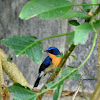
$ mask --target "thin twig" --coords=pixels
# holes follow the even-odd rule
[[[83,96],[86,100],[88,100],[86,96],[85,95],[83,87],[83,84],[81,84]]]
[[[82,83],[82,78],[79,83],[78,87],[72,98],[72,100],[75,100],[75,98],[78,93]]]

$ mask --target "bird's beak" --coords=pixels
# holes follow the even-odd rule
[[[48,50],[46,50],[43,52],[48,52]]]

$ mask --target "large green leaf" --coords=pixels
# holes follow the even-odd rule
[[[96,30],[98,30],[100,27],[100,20],[96,20],[93,24]]]
[[[84,19],[90,17],[90,16],[79,11],[73,10],[69,10],[67,13],[62,16],[62,20],[63,20],[75,17],[82,19]]]
[[[60,82],[57,87],[55,91],[53,96],[53,100],[60,100],[60,97],[62,92],[64,81],[62,82]]]
[[[60,15],[58,13],[59,11],[60,14],[64,14],[61,12],[65,12],[65,7],[67,12],[67,8],[68,9],[73,5],[71,3],[66,0],[32,0],[28,2],[27,2],[23,8],[20,14],[20,18],[24,19],[28,19],[38,15],[41,14],[43,14],[39,16],[43,17],[44,15],[45,19],[47,15],[47,18],[52,16],[50,15],[53,14],[55,15],[53,16],[57,15],[54,13],[57,13],[59,17]],[[48,12],[50,14],[48,17]],[[69,5],[70,4],[72,5]],[[55,12],[56,11],[58,12]]]
[[[15,36],[8,38],[4,39],[1,41],[2,43],[7,45],[7,47],[8,45],[10,49],[14,50],[14,51],[16,55],[27,54],[29,58],[30,58],[37,63],[41,63],[42,57],[43,46],[41,42],[36,42],[37,38],[33,36],[27,35],[22,35],[24,36],[18,35],[16,36]]]
[[[61,75],[64,76],[70,73],[71,71],[77,69],[75,67],[67,66],[69,67],[65,69],[60,72]],[[77,79],[81,77],[81,73],[80,75],[78,71],[73,74],[69,76],[69,79]]]
[[[87,23],[84,23],[80,25],[77,26],[75,30],[74,39],[74,44],[77,45],[79,43],[83,44],[87,41],[88,37],[88,33],[93,31],[93,29],[91,25],[92,24],[90,24],[86,22]]]
[[[36,96],[37,97],[35,93],[28,88],[26,88],[18,83],[15,83],[9,87],[8,88],[9,91],[12,92],[13,92],[13,99],[16,100],[36,100]]]
[[[63,7],[54,9],[50,11],[42,13],[43,14],[37,15],[42,19],[55,19],[60,17],[66,13],[72,6],[66,6],[68,7]],[[66,5],[67,3],[67,5],[71,5],[71,3],[67,1]]]

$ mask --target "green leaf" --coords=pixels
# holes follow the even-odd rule
[[[48,88],[50,87],[55,83],[51,81],[52,82],[50,82],[47,84],[44,85]]]
[[[89,18],[90,16],[79,11],[73,10],[69,10],[67,13],[62,16],[62,20],[63,20],[75,17],[81,19]]]
[[[9,91],[13,92],[13,96],[14,100],[36,100],[36,96],[37,97],[35,93],[28,88],[27,88],[23,86],[18,83],[15,83],[9,87],[8,88]]]
[[[76,21],[78,20],[71,20],[67,22],[69,23],[76,26],[81,25]]]
[[[93,25],[97,31],[100,27],[100,20],[95,20],[97,21],[93,22]]]
[[[52,87],[51,89],[55,88],[57,85],[53,87],[52,86],[54,83],[53,81],[50,82],[47,84],[44,85],[48,88]],[[45,92],[46,90],[47,89],[42,89],[42,92]]]
[[[87,42],[88,37],[88,33],[93,31],[93,29],[91,25],[92,24],[90,24],[86,22],[87,23],[84,23],[80,25],[77,26],[75,30],[74,39],[74,44],[77,45],[78,43],[85,44],[86,40]]]
[[[36,42],[37,38],[33,36],[27,35],[22,35],[24,36],[18,35],[16,36],[15,36],[8,38],[4,39],[1,41],[2,43],[7,45],[7,47],[8,45],[10,49],[14,50],[14,51],[16,55],[27,54],[29,58],[30,58],[37,63],[41,63],[42,57],[43,46],[41,42]]]
[[[67,41],[67,45],[71,45],[69,44],[74,43],[73,39],[74,41],[74,32],[72,32],[68,37]]]
[[[63,52],[61,52],[61,57],[63,57]]]
[[[58,90],[59,89],[56,89],[53,96],[53,100],[57,100],[58,98],[58,93],[59,95]]]
[[[88,14],[90,12],[91,6],[82,6],[85,12],[86,11]],[[88,4],[85,2],[81,3],[84,4]]]
[[[62,82],[60,82],[57,87],[57,88],[54,93],[53,98],[53,100],[60,100],[60,97],[62,92],[64,81]]]
[[[59,17],[60,15],[59,16],[58,11],[61,15],[62,14],[64,13],[61,13],[66,11],[65,10],[66,7],[66,10],[73,6],[74,5],[69,2],[70,1],[64,0],[32,0],[28,2],[27,2],[23,8],[19,16],[20,18],[24,19],[28,19],[38,15],[40,15],[40,16],[44,18],[45,17],[46,19],[46,14],[48,18],[52,17],[51,14],[52,14],[56,17],[58,17],[54,15],[57,15],[54,13],[57,13],[58,15]],[[48,14],[48,13],[50,13],[49,17]],[[63,11],[62,12],[59,12],[59,11]],[[57,11],[57,12],[55,12],[53,11]],[[42,15],[39,14],[44,14]],[[72,5],[69,5],[70,4]]]
[[[72,6],[68,6],[68,7],[57,8],[47,12],[41,13],[43,14],[37,15],[42,19],[55,19],[60,17],[66,13]],[[66,3],[67,5],[71,5],[72,3],[71,4],[68,0]]]
[[[64,76],[68,74],[73,70],[77,68],[74,67],[69,67],[65,69],[60,72],[61,75]],[[77,79],[81,77],[81,73],[80,75],[78,71],[73,74],[69,76],[69,79]]]
[[[76,56],[74,55],[70,55],[73,57],[73,61],[75,61],[76,60]]]

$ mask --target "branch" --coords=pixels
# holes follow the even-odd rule
[[[2,65],[1,60],[0,58],[0,87],[4,82],[3,73],[2,69]]]
[[[1,58],[0,60],[0,100],[3,100],[2,95],[2,85],[4,82],[2,69]]]
[[[93,93],[90,98],[90,100],[99,100],[100,98],[100,28],[99,31],[99,35],[98,48],[98,52],[97,65],[97,84],[95,89]]]
[[[68,52],[67,50],[63,57],[61,61],[61,62],[58,67],[59,67],[59,69],[52,73],[52,74],[48,80],[47,80],[46,84],[50,82],[50,81],[54,81],[57,76],[62,68],[66,62],[66,61],[69,57],[72,52],[76,46],[72,44],[69,49]],[[40,95],[37,97],[37,100],[41,100],[44,94],[44,93]],[[41,89],[41,90],[46,88],[45,84]]]
[[[0,57],[0,100],[10,100],[10,97],[8,89],[5,83],[4,82],[3,73],[2,66],[2,62]]]
[[[62,90],[61,97],[61,98],[65,97],[72,96],[74,95],[76,91],[70,91],[64,90],[63,92]],[[54,90],[50,90],[46,92],[46,95],[50,94],[53,95]],[[84,97],[82,92],[80,91],[78,91],[77,96],[82,97]],[[87,97],[90,97],[91,95],[92,94],[88,92],[84,92]]]
[[[2,67],[5,72],[10,78],[13,82],[14,83],[20,83],[21,85],[29,87],[29,85],[27,81],[26,80],[23,75],[14,63],[7,61],[7,55],[2,51],[4,50],[0,49],[0,59],[2,63]]]
[[[100,81],[99,81],[96,86],[95,90],[92,95],[91,94],[90,100],[100,100]]]
[[[95,89],[93,93],[90,98],[90,100],[100,100],[100,28],[99,30],[99,36],[98,47],[98,51],[97,64],[97,84]],[[96,14],[99,14],[100,10],[100,4],[99,6],[96,10],[94,15],[96,16]]]

